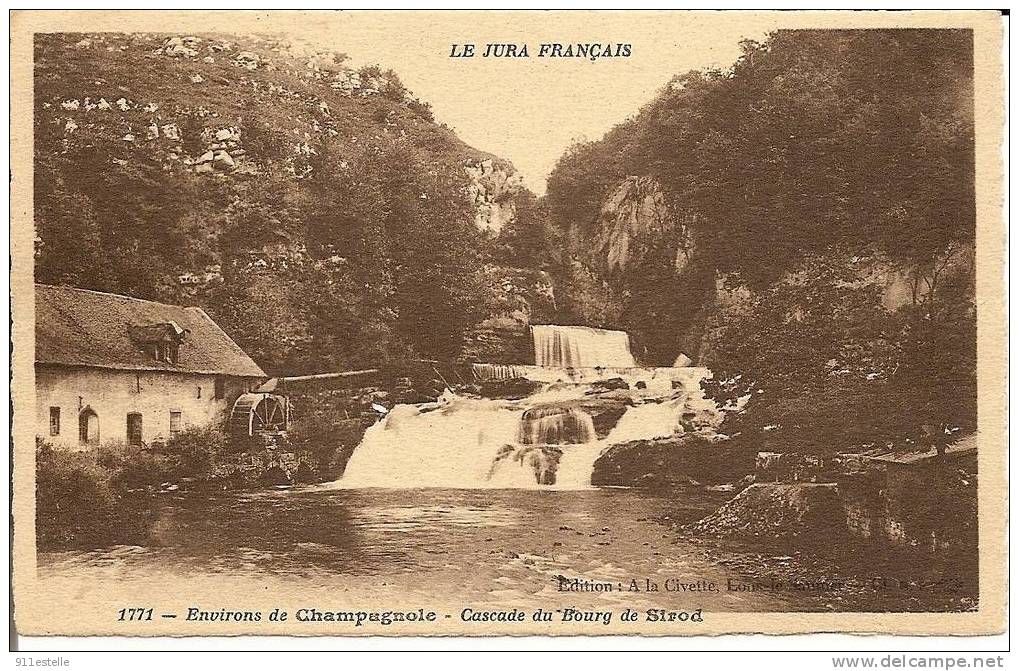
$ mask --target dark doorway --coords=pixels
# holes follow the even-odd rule
[[[142,414],[138,413],[129,413],[127,416],[127,439],[129,444],[141,446],[143,442],[143,425]]]
[[[100,439],[98,415],[89,407],[85,407],[79,414],[79,443],[86,445],[98,445]]]

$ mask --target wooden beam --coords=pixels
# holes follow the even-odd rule
[[[325,373],[297,376],[290,376],[279,378],[278,379],[284,382],[292,382],[321,380],[339,378],[351,377],[363,375],[376,374],[381,370],[373,368],[360,370]]]

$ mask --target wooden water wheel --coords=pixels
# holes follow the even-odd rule
[[[231,432],[236,435],[244,435],[251,436],[260,433],[277,433],[288,430],[288,409],[286,399],[281,396],[265,393],[248,393],[240,396],[235,402],[230,415],[229,424]]]

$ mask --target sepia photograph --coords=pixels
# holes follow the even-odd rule
[[[475,12],[201,12],[15,13],[12,18],[12,138],[13,231],[15,628],[27,635],[689,635],[742,632],[994,633],[1005,628],[1006,372],[1000,148],[1004,110],[999,14],[995,12]]]

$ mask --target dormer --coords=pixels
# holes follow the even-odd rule
[[[177,323],[171,321],[152,324],[129,326],[129,333],[131,341],[159,361],[175,365],[179,360],[179,348],[186,338],[188,331],[180,327]]]

